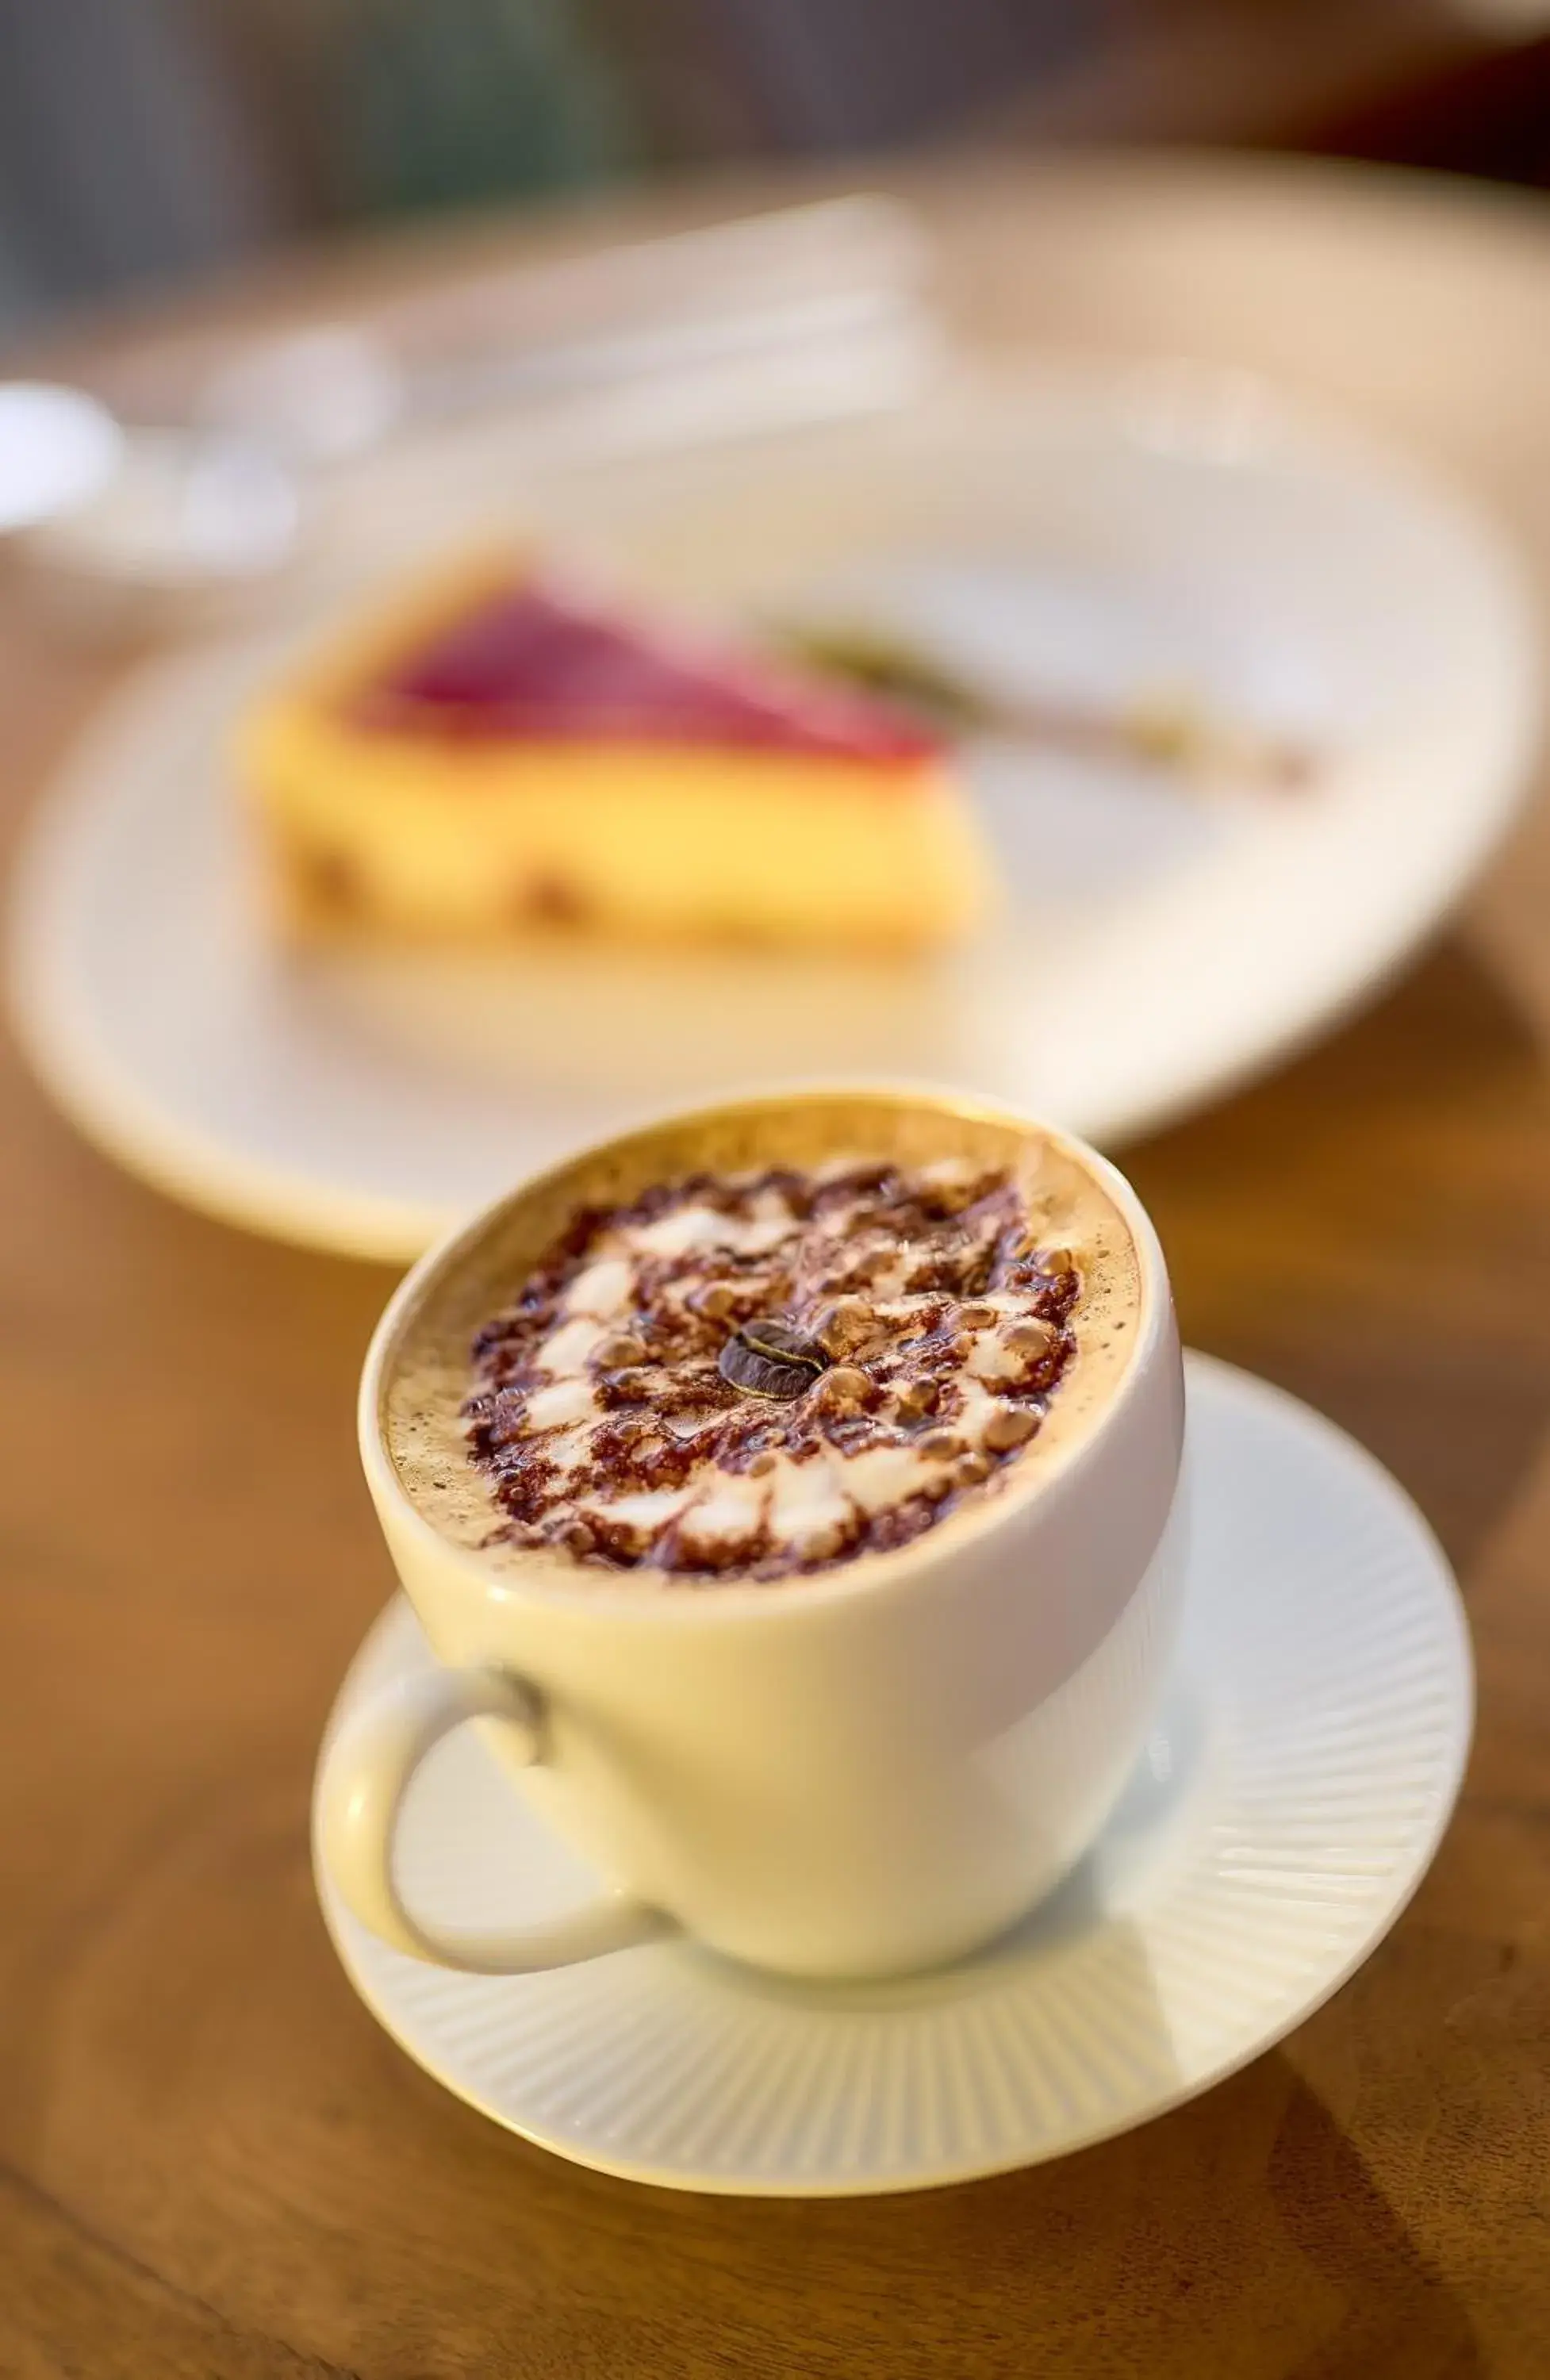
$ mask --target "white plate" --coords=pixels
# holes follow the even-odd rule
[[[758,2194],[850,2194],[936,2185],[1043,2160],[1128,2129],[1196,2095],[1272,2046],[1345,1982],[1395,1922],[1428,1866],[1456,1799],[1471,1736],[1473,1683],[1463,1609],[1443,1555],[1408,1498],[1369,1455],[1309,1408],[1229,1367],[1198,1356],[1188,1359],[1195,1536],[1181,1653],[1147,1753],[1102,1839],[1067,1885],[1016,1932],[976,1959],[920,1979],[821,1989],[779,1982],[670,1940],[539,1976],[497,1980],[452,1975],[384,1948],[347,1915],[320,1868],[323,1912],[346,1972],[371,2012],[428,2072],[497,2121],[585,2165],[669,2186]],[[551,1839],[469,1730],[435,1754],[405,1807],[398,1867],[409,1902],[449,1923],[529,1924],[595,1889],[596,1880]],[[334,1715],[431,1657],[401,1599],[379,1621],[344,1685]]]
[[[526,490],[513,463],[511,512],[681,601],[755,613],[864,601],[1029,692],[1121,702],[1160,684],[1183,685],[1228,718],[1312,740],[1327,763],[1314,788],[1295,795],[1188,796],[1125,768],[982,751],[973,770],[1007,885],[1003,920],[954,962],[913,968],[784,956],[652,954],[583,942],[501,958],[286,954],[265,936],[222,755],[233,704],[277,664],[272,640],[210,650],[147,675],[99,722],[42,813],[19,882],[12,996],[38,1071],[91,1136],[174,1194],[253,1227],[360,1254],[408,1257],[464,1211],[563,1148],[642,1111],[756,1082],[836,1075],[952,1078],[1110,1143],[1222,1091],[1371,990],[1455,898],[1502,830],[1526,781],[1539,708],[1534,622],[1513,562],[1471,510],[1386,452],[1290,419],[1238,382],[1028,372],[956,387],[902,415],[748,446],[562,474]],[[356,522],[353,567],[381,578],[426,544],[489,528],[489,455],[382,508],[374,547]]]

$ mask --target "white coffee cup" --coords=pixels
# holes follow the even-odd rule
[[[400,1579],[441,1666],[377,1698],[326,1746],[318,1790],[321,1854],[347,1907],[387,1943],[454,1969],[515,1973],[568,1963],[681,1928],[730,1957],[799,1976],[872,1976],[925,1968],[957,1957],[1008,1927],[1066,1874],[1096,1835],[1140,1751],[1175,1632],[1183,1572],[1183,1377],[1165,1262],[1146,1211],[1117,1171],[1069,1136],[949,1093],[825,1089],[740,1103],[668,1121],[587,1153],[503,1199],[414,1269],[386,1310],[364,1366],[358,1421],[366,1475]],[[577,1572],[563,1554],[482,1553],[442,1536],[406,1494],[383,1436],[384,1398],[408,1320],[432,1282],[490,1232],[533,1221],[532,1253],[575,1204],[625,1195],[698,1162],[816,1162],[839,1152],[996,1155],[1029,1141],[1053,1142],[1095,1177],[1130,1228],[1140,1260],[1135,1353],[1089,1430],[1048,1461],[1010,1464],[996,1491],[968,1501],[907,1545],[782,1582],[704,1585]],[[468,1718],[489,1722],[488,1738],[556,1828],[611,1881],[587,1910],[516,1931],[451,1932],[406,1909],[392,1874],[396,1815],[417,1767],[437,1741]]]

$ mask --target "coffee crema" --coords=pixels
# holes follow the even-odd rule
[[[1130,1232],[1108,1196],[1073,1157],[1050,1142],[1032,1169],[957,1157],[916,1166],[860,1158],[738,1172],[694,1171],[608,1205],[586,1204],[518,1279],[485,1278],[492,1312],[460,1346],[412,1335],[387,1403],[388,1440],[399,1475],[423,1514],[456,1542],[517,1557],[543,1548],[587,1574],[628,1572],[699,1584],[790,1579],[904,1544],[1087,1431],[1118,1388],[1138,1332],[1140,1270]]]

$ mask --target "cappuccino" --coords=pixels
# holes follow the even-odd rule
[[[387,1444],[402,1484],[422,1514],[453,1541],[520,1562],[539,1549],[574,1569],[577,1587],[605,1574],[713,1589],[718,1582],[793,1582],[867,1553],[886,1552],[1047,1470],[1092,1428],[1122,1383],[1138,1333],[1140,1263],[1125,1220],[1093,1172],[1058,1140],[1031,1139],[1024,1147],[907,1159],[863,1148],[804,1163],[691,1167],[575,1207],[529,1255],[495,1226],[409,1319],[387,1389]]]

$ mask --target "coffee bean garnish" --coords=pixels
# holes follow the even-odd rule
[[[829,1360],[822,1347],[790,1325],[758,1318],[739,1327],[723,1343],[717,1364],[721,1376],[732,1385],[753,1395],[788,1401],[801,1395],[826,1368]]]

